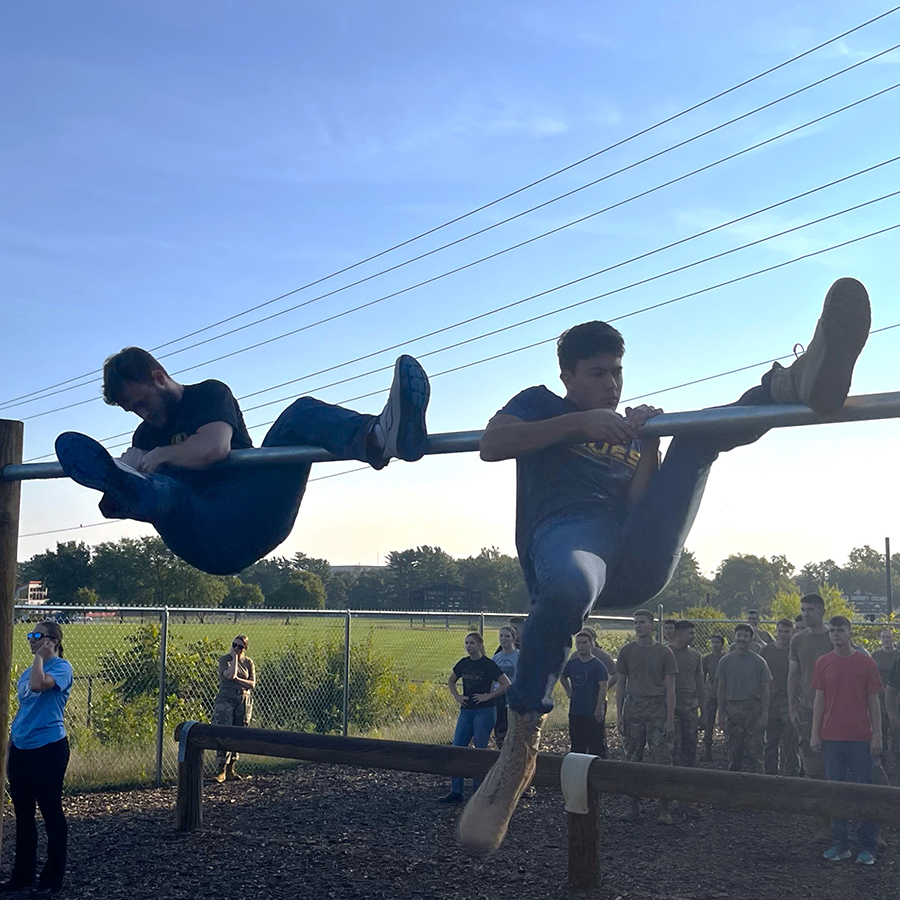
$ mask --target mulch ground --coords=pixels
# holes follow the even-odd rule
[[[114,900],[222,898],[341,898],[460,900],[474,898],[540,900],[566,893],[566,822],[560,793],[543,789],[519,807],[504,845],[489,859],[471,859],[456,847],[454,831],[461,807],[436,804],[448,784],[431,776],[309,765],[221,785],[210,784],[205,791],[203,831],[184,835],[174,831],[174,787],[70,796],[64,801],[70,826],[69,872],[63,897]],[[677,815],[674,827],[656,826],[655,805],[645,800],[641,823],[625,824],[618,820],[627,807],[624,798],[604,797],[603,873],[601,886],[582,895],[603,900],[826,900],[886,900],[900,895],[900,830],[885,829],[888,845],[873,868],[822,860],[826,844],[813,838],[817,826],[810,818],[702,810],[696,819]],[[4,875],[9,873],[16,827],[11,813],[5,817],[2,860]],[[546,749],[561,752],[568,748],[552,739]],[[716,767],[725,762],[718,747]]]

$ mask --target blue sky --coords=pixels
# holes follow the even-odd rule
[[[578,320],[618,317],[900,223],[900,199],[893,198],[642,285],[631,284],[900,189],[900,161],[626,266],[622,262],[897,156],[898,89],[667,187],[654,188],[900,82],[900,54],[890,54],[620,174],[614,172],[900,43],[899,12],[715,102],[409,246],[186,341],[169,342],[344,268],[593,153],[883,12],[876,3],[647,4],[511,3],[127,2],[21,3],[5,10],[0,67],[2,78],[0,301],[8,347],[0,381],[1,402],[95,371],[106,355],[128,344],[155,348],[185,383],[217,376],[242,396],[303,379],[242,401],[257,442],[288,399],[307,392],[337,403],[386,389],[389,367],[399,343],[437,373],[551,338]],[[785,553],[795,562],[834,557],[891,533],[900,494],[891,463],[900,447],[896,423],[786,430],[719,460],[689,544],[708,570],[729,552]],[[897,230],[620,321],[626,340],[626,398],[782,356],[811,336],[825,290],[835,277],[855,274],[871,289],[874,329],[900,323],[896,286]],[[514,465],[487,465],[468,454],[312,483],[296,530],[281,552],[303,551],[342,563],[375,562],[389,550],[430,542],[462,556],[488,544],[513,549]],[[476,429],[517,390],[535,383],[559,384],[551,343],[433,378],[432,431]],[[127,415],[100,402],[98,386],[87,378],[73,390],[0,408],[0,416],[26,418],[26,458],[43,456],[61,430],[81,430],[105,439],[134,427]],[[100,522],[94,495],[72,484],[25,485],[22,535]],[[895,389],[899,329],[872,336],[854,381],[854,393]],[[673,411],[727,402],[760,377],[763,367],[659,395],[657,403]],[[327,297],[318,297],[601,178],[600,183],[424,259]],[[141,525],[113,525],[20,539],[22,559],[67,538],[99,542],[141,532]],[[478,265],[354,312],[349,311],[617,203],[616,208]],[[413,339],[611,266],[613,270],[429,338]],[[600,294],[605,297],[528,324],[518,322]],[[382,393],[353,402],[364,412],[379,409]],[[273,313],[277,317],[224,337],[219,334]],[[251,351],[244,347],[304,328]],[[305,377],[371,353],[369,359]],[[320,465],[313,477],[342,470]]]

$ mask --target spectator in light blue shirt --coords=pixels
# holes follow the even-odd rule
[[[515,680],[515,676],[521,651],[517,647],[518,634],[513,625],[507,625],[500,629],[498,635],[501,648],[494,654],[493,659],[512,684]],[[508,712],[505,694],[497,698],[497,716],[494,731],[494,735],[498,750],[502,748],[508,729]]]
[[[17,685],[18,711],[11,728],[8,767],[9,792],[14,806],[17,826],[14,866],[9,880],[0,884],[0,894],[31,889],[31,897],[51,896],[61,889],[65,870],[67,843],[67,825],[62,807],[62,787],[69,756],[69,747],[62,718],[73,682],[72,666],[63,658],[62,629],[56,622],[44,621],[26,635],[33,655],[33,663],[20,677]],[[36,870],[37,832],[35,819],[36,805],[40,808],[47,832],[48,856],[37,885],[33,887]]]

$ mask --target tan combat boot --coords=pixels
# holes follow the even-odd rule
[[[223,780],[228,781],[237,781],[242,780],[242,776],[236,773],[235,768],[235,762],[229,762],[225,767]]]
[[[226,768],[225,764],[221,764],[223,765],[219,766],[216,774],[214,777],[214,781],[220,784],[226,782]]]
[[[459,822],[459,841],[463,847],[481,853],[488,853],[498,848],[506,835],[510,819],[521,797],[533,778],[540,741],[540,732],[545,716],[539,713],[518,714],[510,709],[508,732],[499,758],[465,808]]]
[[[853,278],[840,278],[832,285],[826,296],[822,312],[813,337],[805,352],[787,369],[776,363],[771,373],[769,388],[774,402],[802,403],[821,415],[831,413],[841,408],[849,392],[854,365],[866,342],[871,322],[871,315],[868,295],[863,285]]]

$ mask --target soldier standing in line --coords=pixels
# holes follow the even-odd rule
[[[254,662],[246,655],[248,640],[247,635],[238,635],[233,640],[231,652],[220,657],[218,666],[219,676],[219,689],[214,705],[213,724],[245,727],[249,726],[252,710],[251,692],[256,686]],[[242,778],[235,771],[238,753],[219,750],[216,755],[217,773],[214,780],[219,783]]]
[[[750,624],[754,631],[754,638],[759,641],[762,646],[773,643],[773,636],[759,625],[760,619],[760,615],[758,611],[754,609],[747,610],[746,618],[747,624]]]
[[[764,646],[760,654],[767,664],[772,675],[771,692],[765,738],[764,763],[765,774],[795,776],[799,775],[798,736],[791,722],[788,707],[788,696],[787,692],[790,645],[794,624],[788,619],[782,619],[777,623],[775,641]]]
[[[712,749],[717,713],[717,684],[715,678],[715,674],[718,663],[724,655],[725,637],[720,634],[715,634],[710,637],[712,652],[702,657],[702,665],[706,698],[706,704],[704,712],[704,748],[703,761],[712,761]]]
[[[900,749],[896,738],[892,733],[890,723],[890,716],[887,708],[885,687],[893,665],[900,657],[900,652],[895,645],[893,631],[889,628],[884,628],[880,633],[881,648],[871,654],[878,667],[883,687],[880,696],[882,720],[882,733],[883,751],[882,762],[885,772],[891,763],[896,772],[900,772]]]
[[[767,721],[769,698],[769,682],[773,679],[764,659],[750,649],[754,634],[752,626],[740,623],[734,630],[735,649],[720,660],[717,669],[719,722],[725,734],[729,755],[729,770],[740,772],[745,757],[751,772],[762,774],[762,758],[761,737]]]
[[[691,646],[695,639],[695,626],[691,621],[681,620],[676,623],[675,636],[670,647],[675,657],[678,670],[675,682],[676,691],[674,744],[675,748],[675,765],[693,768],[696,764],[696,754],[701,712],[705,706],[705,688],[702,661],[699,653]]]
[[[652,611],[640,609],[634,612],[635,641],[628,644],[620,651],[617,662],[617,719],[619,731],[624,740],[627,761],[644,762],[645,747],[649,752],[647,762],[671,766],[673,753],[676,661],[670,648],[655,641],[653,635],[654,617]],[[672,825],[670,801],[659,800],[658,823]],[[639,800],[631,797],[631,808],[625,817],[625,821],[636,821],[639,816]]]

